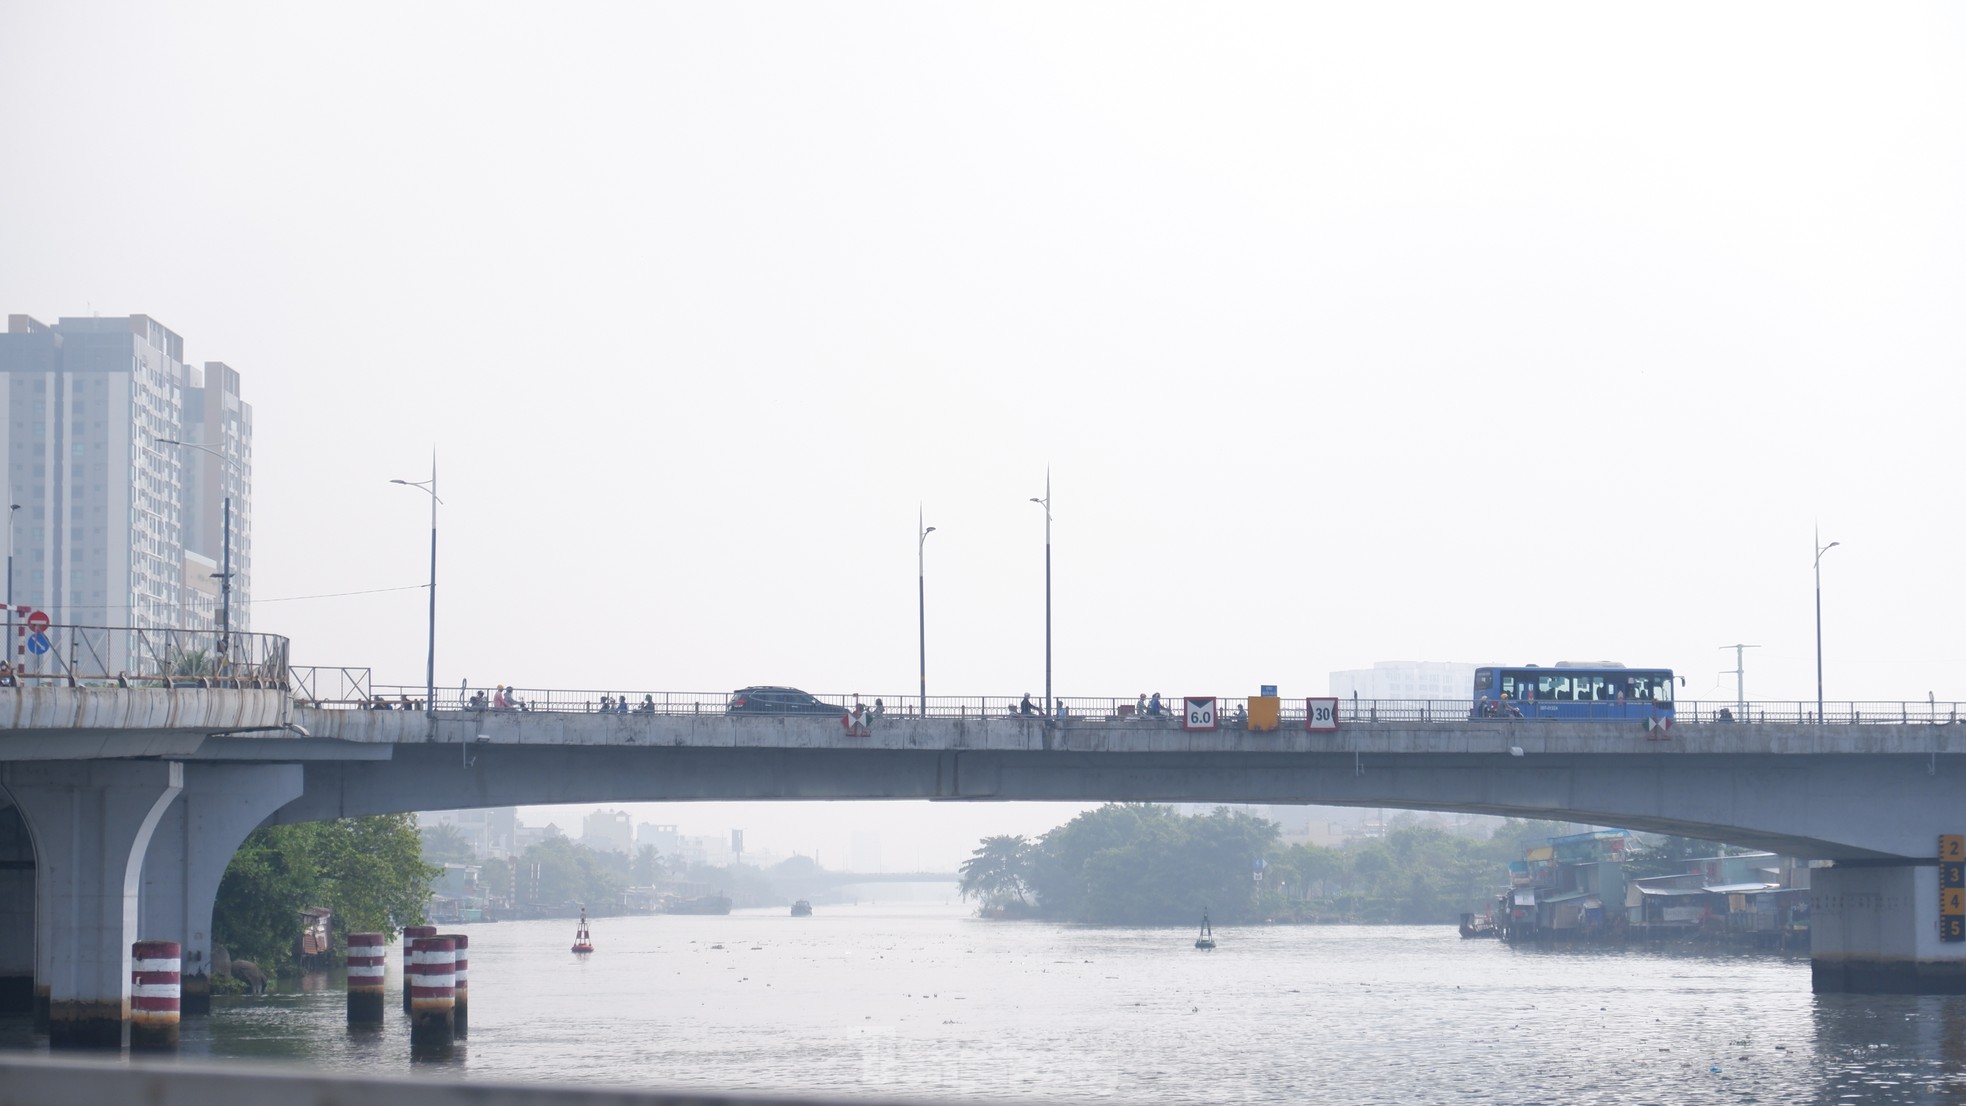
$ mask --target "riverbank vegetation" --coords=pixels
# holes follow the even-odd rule
[[[1021,837],[987,837],[961,869],[962,891],[988,915],[1108,924],[1155,925],[1196,922],[1205,906],[1217,922],[1279,921],[1378,924],[1452,924],[1462,911],[1483,910],[1524,850],[1574,830],[1569,824],[1507,820],[1483,838],[1458,835],[1410,816],[1394,819],[1382,835],[1333,846],[1281,842],[1277,823],[1223,807],[1205,815],[1182,815],[1170,807],[1144,804],[1111,804],[1080,815],[1032,841]],[[1719,847],[1667,837],[1651,847],[1662,860],[1681,855],[1709,855]]]
[[[291,973],[296,967],[295,947],[301,910],[315,906],[333,911],[336,949],[344,948],[348,932],[390,932],[394,926],[421,924],[432,881],[439,869],[423,863],[414,815],[399,814],[263,827],[250,835],[235,853],[220,884],[214,905],[212,931],[214,943],[226,946],[233,958],[251,960],[270,975]]]

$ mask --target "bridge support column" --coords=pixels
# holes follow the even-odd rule
[[[50,1047],[122,1047],[126,1036],[131,989],[131,947],[137,939],[138,888],[144,854],[160,817],[182,787],[183,765],[169,761],[39,762],[0,764],[0,783],[16,800],[36,848],[36,1004],[45,1006]]]
[[[243,839],[271,814],[304,791],[304,768],[296,764],[280,765],[194,762],[185,764],[183,791],[164,812],[143,861],[139,925],[144,938],[179,942],[182,947],[182,1014],[203,1015],[210,1011],[211,923],[216,893],[228,865]]]
[[[35,873],[34,852],[26,825],[10,796],[0,790],[0,1014],[26,1014],[34,1011],[35,946]]]
[[[1939,896],[1937,868],[1932,864],[1896,866],[1841,866],[1811,871],[1811,938],[1813,991],[1821,993],[1966,994],[1966,944],[1943,944],[1938,940]]]

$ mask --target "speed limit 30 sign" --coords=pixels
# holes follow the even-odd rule
[[[1314,732],[1335,732],[1338,728],[1338,701],[1336,697],[1315,697],[1307,699],[1306,730]]]

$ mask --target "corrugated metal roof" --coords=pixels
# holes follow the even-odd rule
[[[1631,889],[1642,895],[1653,896],[1680,897],[1699,895],[1708,893],[1706,888],[1661,888],[1649,887],[1637,884],[1632,884]]]
[[[1705,886],[1704,890],[1710,892],[1724,894],[1748,893],[1782,889],[1779,883],[1753,882],[1746,883]]]

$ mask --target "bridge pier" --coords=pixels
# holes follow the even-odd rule
[[[183,786],[183,765],[175,761],[36,761],[0,765],[0,783],[17,803],[35,847],[36,989],[37,1021],[44,1009],[51,1047],[121,1047],[126,1041],[131,989],[131,947],[137,939],[138,890],[144,854],[159,819]]]
[[[33,846],[20,812],[5,791],[0,791],[0,1014],[26,1014],[34,1010],[35,928],[35,863]]]
[[[216,894],[228,865],[243,839],[271,814],[304,791],[304,771],[299,764],[185,763],[183,791],[164,812],[142,861],[140,927],[143,939],[170,940],[182,945],[181,1014],[208,1014],[210,1009],[211,923]]]
[[[1818,993],[1966,994],[1966,944],[1940,943],[1938,869],[1933,863],[1908,860],[1896,865],[1840,863],[1834,867],[1811,872],[1811,913],[1812,987]]]

